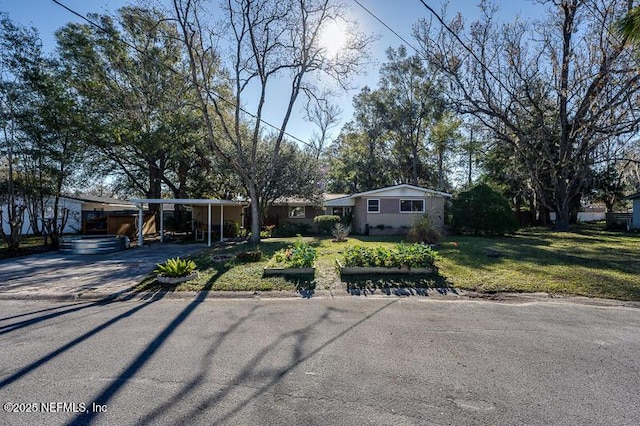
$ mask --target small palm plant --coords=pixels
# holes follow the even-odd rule
[[[196,266],[195,262],[191,260],[180,259],[180,256],[175,258],[169,258],[165,263],[161,264],[156,264],[157,268],[153,271],[162,276],[172,278],[176,278],[188,276],[195,271]]]
[[[338,224],[335,224],[331,232],[334,238],[333,242],[343,242],[347,241],[347,238],[349,234],[349,228],[341,223],[336,223]]]

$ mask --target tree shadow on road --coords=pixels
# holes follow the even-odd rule
[[[234,388],[240,387],[245,383],[258,377],[267,377],[268,381],[259,387],[249,386],[254,391],[242,400],[233,400],[232,407],[214,419],[207,413],[207,422],[214,424],[222,424],[229,421],[252,401],[281,382],[286,375],[347,334],[397,301],[392,300],[365,316],[314,348],[308,348],[308,339],[317,330],[328,324],[337,324],[331,317],[336,313],[344,311],[328,306],[318,319],[309,324],[281,334],[247,361],[242,369],[222,387],[208,397],[204,401],[200,401],[173,423],[178,424],[194,424],[212,407],[226,406],[221,402],[230,398]],[[170,411],[173,406],[186,398],[197,393],[207,377],[214,370],[214,357],[230,333],[252,317],[258,307],[254,307],[249,313],[234,324],[231,328],[220,335],[210,346],[201,363],[200,369],[196,377],[184,385],[170,398],[141,419],[138,424],[156,424],[160,417]],[[295,342],[292,346],[288,365],[282,368],[264,367],[264,363],[270,354],[280,353],[279,348],[292,338]]]
[[[441,295],[447,295],[449,294],[458,295],[457,289],[443,276],[436,272],[425,275],[404,275],[388,274],[380,275],[372,274],[364,276],[352,275],[342,275],[341,280],[345,283],[348,293],[354,296],[366,296],[380,294],[402,296],[429,296],[429,292],[436,292]]]

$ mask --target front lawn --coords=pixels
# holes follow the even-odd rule
[[[640,300],[640,235],[605,231],[593,226],[582,226],[570,232],[555,232],[544,229],[524,229],[511,237],[499,238],[478,238],[469,236],[451,237],[440,249],[441,259],[438,263],[442,274],[448,278],[454,287],[482,292],[543,292],[627,300]],[[500,255],[493,258],[487,254]]]
[[[381,246],[391,248],[402,240],[397,237],[374,237],[350,236],[346,243],[334,243],[328,238],[304,237],[305,241],[318,249],[315,277],[300,277],[294,278],[276,277],[262,278],[262,271],[274,252],[293,243],[296,238],[275,238],[263,240],[258,247],[265,254],[260,262],[242,263],[237,261],[215,262],[215,256],[236,253],[252,249],[247,243],[241,243],[227,247],[206,249],[191,257],[197,263],[200,274],[196,280],[178,285],[174,290],[221,290],[244,291],[293,290],[379,291],[389,293],[395,289],[409,288],[419,293],[425,288],[435,288],[440,291],[471,290],[486,293],[505,291],[524,292],[545,292],[640,301],[640,235],[601,231],[593,227],[582,227],[570,232],[560,233],[542,229],[529,229],[521,231],[511,237],[493,238],[462,236],[449,237],[439,248],[440,259],[435,262],[440,272],[422,278],[399,276],[376,276],[342,279],[335,270],[335,259],[350,245]],[[139,286],[140,291],[157,287],[155,280],[150,278]]]
[[[56,250],[57,248],[53,246],[44,244],[44,237],[40,236],[23,236],[19,248],[15,251],[9,251],[4,241],[0,240],[0,259],[5,259],[14,257],[23,256]]]

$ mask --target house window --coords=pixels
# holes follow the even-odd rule
[[[305,206],[299,206],[295,207],[290,207],[289,212],[289,218],[305,218]]]
[[[370,213],[379,213],[380,211],[380,200],[378,199],[368,199],[367,202],[367,212]]]
[[[425,209],[424,208],[424,200],[404,200],[400,199],[400,212],[405,213],[424,213]]]

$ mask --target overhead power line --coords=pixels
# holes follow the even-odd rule
[[[509,93],[511,93],[511,91],[494,73],[461,38],[454,30],[449,27],[441,16],[423,0],[419,0],[422,4],[438,21],[443,28],[454,36],[456,40],[474,59],[497,83],[500,86]],[[404,43],[414,50],[422,59],[428,62],[430,61],[424,54],[424,52],[410,43],[389,25],[380,18],[358,0],[353,0],[356,4],[380,23]],[[519,99],[516,101],[522,105]]]
[[[449,27],[441,16],[430,6],[423,0],[419,0],[422,5],[437,19],[442,27],[454,36],[454,37],[467,52],[469,52],[482,68],[504,88],[508,92],[510,92],[508,88],[497,78],[493,72],[476,54],[472,49],[468,47],[458,34]]]
[[[421,54],[420,50],[415,47],[393,29],[361,3],[359,0],[353,0],[354,2],[375,19],[381,24],[388,30],[419,54]]]

